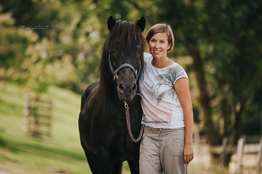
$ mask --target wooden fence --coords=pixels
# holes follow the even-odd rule
[[[237,155],[237,160],[236,173],[241,173],[242,167],[242,161],[243,155],[248,154],[257,154],[256,170],[256,174],[259,174],[261,170],[261,166],[262,146],[262,140],[261,136],[260,139],[259,143],[255,144],[248,144],[246,143],[249,138],[244,136],[238,140],[238,142],[237,146],[228,146],[229,138],[224,138],[221,146],[211,146],[210,149],[211,153],[220,155],[220,161],[223,165],[225,163],[225,159],[227,154],[231,154],[236,153]]]
[[[24,115],[23,124],[23,128],[22,128],[24,132],[35,136],[43,136],[41,135],[51,136],[51,122],[52,102],[48,100],[43,100],[38,98],[34,98],[32,99],[28,96],[26,96],[25,99],[24,109],[23,111]]]

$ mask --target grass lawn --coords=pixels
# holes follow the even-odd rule
[[[7,172],[11,174],[38,174],[55,173],[86,174],[91,173],[82,149],[80,145],[77,121],[80,107],[80,96],[70,91],[56,87],[50,87],[49,92],[40,97],[44,99],[52,100],[53,104],[52,116],[51,137],[35,138],[25,134],[22,130],[23,122],[23,111],[26,89],[21,87],[16,86],[9,83],[0,82],[0,171]]]

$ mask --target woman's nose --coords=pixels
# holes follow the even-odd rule
[[[155,47],[158,47],[159,45],[159,43],[157,41],[155,44]]]

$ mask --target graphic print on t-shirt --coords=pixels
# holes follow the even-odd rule
[[[153,95],[155,94],[159,95],[156,97],[157,101],[157,105],[159,105],[161,102],[163,97],[167,97],[170,96],[173,101],[173,99],[175,94],[175,90],[174,90],[172,81],[171,80],[170,75],[169,75],[171,70],[170,69],[167,73],[167,74],[160,75],[156,77],[155,78],[157,82],[157,83],[154,84],[153,89]]]
[[[141,103],[146,102],[148,107],[144,108],[144,112],[145,116],[144,121],[150,123],[169,123],[171,122],[172,114],[172,110],[174,106],[175,92],[174,85],[173,87],[172,77],[174,69],[170,68],[161,73],[153,73],[153,72],[145,75],[145,77],[141,79],[141,86],[143,86],[144,95],[145,95],[149,96],[143,99],[145,100]]]

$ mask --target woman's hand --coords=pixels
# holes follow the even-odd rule
[[[194,156],[192,143],[185,143],[184,148],[184,162],[185,164],[189,164],[189,162],[191,162],[193,160]]]

